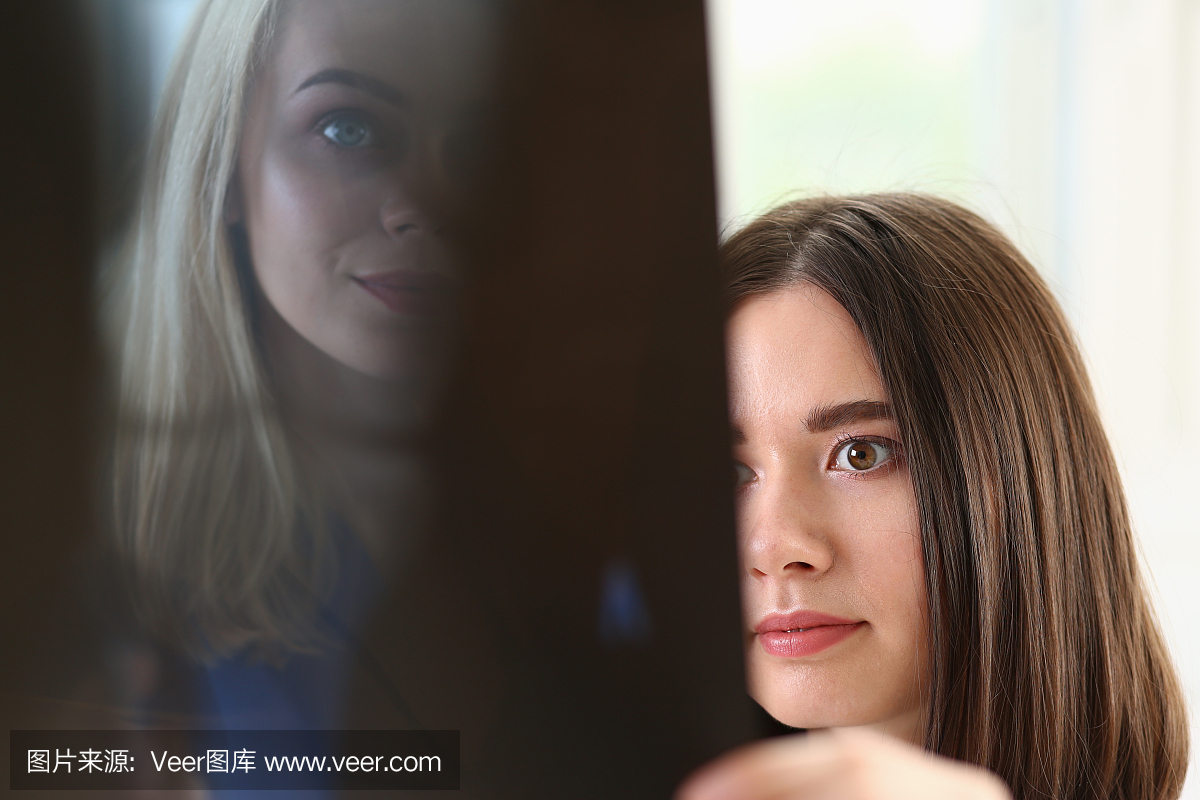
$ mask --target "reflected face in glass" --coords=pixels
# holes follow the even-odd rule
[[[368,375],[396,380],[418,373],[444,337],[459,276],[448,258],[439,223],[456,190],[450,154],[481,95],[479,62],[471,58],[484,48],[483,22],[468,3],[451,0],[293,0],[285,3],[269,57],[257,77],[247,105],[230,216],[245,223],[255,276],[269,306],[292,330],[336,361]]]
[[[805,284],[745,300],[729,321],[728,332],[734,450],[738,478],[737,501],[747,668],[750,693],[768,712],[786,724],[806,728],[868,726],[919,743],[923,716],[922,676],[927,674],[926,598],[917,509],[890,405],[865,342],[847,312],[824,291]]]

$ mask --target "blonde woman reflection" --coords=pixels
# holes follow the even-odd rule
[[[422,474],[417,446],[451,334],[459,276],[439,228],[446,204],[452,202],[481,88],[477,80],[487,32],[477,3],[454,0],[202,0],[180,48],[156,122],[143,192],[127,245],[109,270],[106,313],[117,380],[117,434],[111,463],[112,509],[121,550],[136,572],[143,614],[157,634],[205,663],[213,711],[226,725],[249,728],[336,728],[353,632],[403,545],[421,527]]]

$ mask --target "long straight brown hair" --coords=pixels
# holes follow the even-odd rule
[[[1033,267],[997,229],[969,211],[944,200],[912,193],[810,199],[783,205],[749,224],[722,245],[729,305],[804,282],[826,291],[849,312],[868,344],[895,412],[919,509],[927,587],[931,665],[926,748],[992,769],[1022,798],[1151,800],[1179,796],[1188,758],[1187,713],[1174,668],[1143,586],[1123,490],[1077,346],[1060,308]]]

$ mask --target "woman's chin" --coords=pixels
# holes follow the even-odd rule
[[[414,398],[430,398],[439,382],[438,378],[442,372],[442,359],[433,357],[428,353],[415,353],[403,350],[389,351],[381,351],[352,353],[340,358],[332,353],[333,358],[348,370],[392,389],[411,393]]]
[[[751,696],[772,718],[786,726],[799,729],[811,729],[837,726],[838,722],[837,715],[828,710],[813,707],[812,696],[807,696],[801,699],[781,696],[777,693],[756,691],[752,680],[749,690]]]
[[[755,693],[752,688],[750,693],[753,699],[773,718],[787,727],[808,730],[855,727],[876,727],[880,720],[870,714],[855,714],[849,712],[843,698],[819,697],[814,693],[802,692],[800,697],[774,692]]]

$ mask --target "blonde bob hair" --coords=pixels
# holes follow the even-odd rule
[[[201,0],[173,63],[154,124],[143,186],[126,240],[104,273],[105,321],[113,365],[116,424],[108,475],[111,515],[120,552],[136,573],[140,611],[153,628],[201,656],[221,655],[248,644],[306,650],[318,640],[310,622],[318,595],[328,588],[335,570],[318,501],[301,476],[279,416],[254,330],[252,281],[238,265],[236,236],[226,221],[226,195],[235,175],[245,107],[257,71],[268,54],[280,13],[280,0]]]

